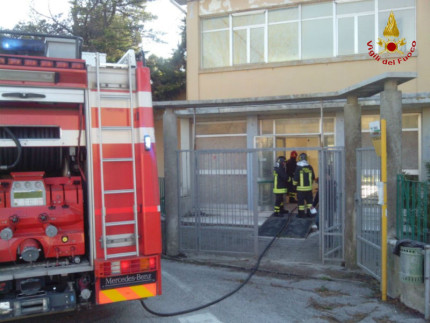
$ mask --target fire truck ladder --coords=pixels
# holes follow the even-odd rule
[[[134,104],[133,96],[132,59],[133,51],[128,51],[121,61],[126,60],[128,65],[121,64],[122,67],[126,66],[128,70],[128,75],[129,89],[128,93],[110,93],[101,91],[100,68],[100,63],[99,54],[97,53],[96,75],[97,83],[98,119],[98,133],[100,142],[99,147],[101,179],[102,218],[102,245],[104,250],[105,260],[113,258],[117,258],[131,256],[139,256],[139,250],[138,220],[137,203],[136,178],[135,143],[135,134],[133,108]],[[131,139],[132,157],[128,158],[103,158],[103,133],[107,131],[129,131]],[[128,189],[105,190],[104,183],[104,163],[122,163],[127,162],[132,165],[133,181],[133,187]],[[126,99],[129,105],[128,108],[130,115],[130,126],[103,126],[101,112],[101,99],[120,100]],[[134,219],[129,221],[118,221],[114,222],[106,220],[106,195],[111,195],[128,194],[133,192],[133,209]],[[132,234],[119,234],[107,236],[107,227],[122,227],[120,226],[133,225],[134,229]],[[116,247],[134,246],[135,250],[131,252],[114,253]]]

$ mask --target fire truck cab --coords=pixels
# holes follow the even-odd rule
[[[149,69],[144,66],[143,59],[136,58],[134,51],[129,50],[117,64],[106,63],[106,55],[98,53],[81,53],[82,42],[81,38],[1,31],[0,36],[0,321],[61,311],[73,310],[84,305],[108,303],[145,298],[161,294],[161,231],[158,180],[156,164],[154,128]]]

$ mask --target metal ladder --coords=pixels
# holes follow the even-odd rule
[[[104,250],[105,260],[113,258],[117,258],[131,256],[139,256],[138,214],[137,207],[136,176],[135,143],[135,138],[134,117],[133,113],[134,105],[133,95],[132,60],[130,57],[131,52],[126,52],[129,57],[127,61],[129,89],[128,93],[102,93],[100,85],[100,58],[98,52],[96,58],[97,62],[96,67],[97,98],[98,114],[98,126],[99,146],[101,181],[102,219],[102,237],[101,242]],[[133,187],[129,189],[105,190],[104,183],[104,163],[117,163],[119,162],[128,162],[132,163],[133,182]],[[125,131],[129,131],[131,136],[132,154],[132,158],[103,158],[103,132],[108,131]],[[101,103],[101,98],[112,99],[127,99],[129,104],[128,108],[130,115],[130,126],[102,126]],[[134,220],[126,221],[106,222],[106,218],[107,213],[106,210],[105,199],[106,195],[126,194],[133,193],[133,208]],[[134,224],[134,232],[131,234],[119,234],[114,236],[107,236],[106,231],[106,227],[117,227]],[[131,252],[116,253],[112,252],[112,249],[125,246],[132,246],[133,244],[136,250]],[[109,249],[111,252],[108,254]]]

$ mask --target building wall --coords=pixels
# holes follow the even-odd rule
[[[430,91],[430,65],[428,61],[430,54],[430,39],[427,34],[430,29],[430,20],[426,15],[430,10],[430,2],[426,0],[416,0],[416,35],[417,49],[416,54],[407,61],[393,66],[384,65],[381,61],[377,62],[367,54],[361,54],[339,57],[260,64],[251,64],[221,68],[201,69],[201,49],[200,18],[208,16],[244,10],[248,8],[257,9],[279,7],[295,3],[303,3],[309,1],[268,1],[248,0],[232,1],[203,0],[188,3],[187,30],[187,100],[200,100],[256,97],[337,91],[382,73],[387,72],[418,72],[420,77],[399,87],[404,93],[425,92]]]
[[[364,80],[383,73],[393,71],[391,66],[387,67],[373,60],[362,61],[327,63],[316,63],[297,66],[285,66],[274,68],[260,68],[252,70],[239,70],[227,72],[200,73],[198,78],[199,86],[199,92],[190,94],[201,100],[221,98],[239,98],[316,93],[337,91],[358,83]],[[420,82],[421,78],[407,83],[401,86],[400,90],[406,93],[421,92],[429,88],[429,83]],[[404,72],[417,71],[416,57],[413,61],[396,68],[397,72]]]
[[[416,50],[411,58],[399,64],[397,60],[395,66],[382,64],[382,60],[387,57],[396,58],[390,55],[382,57],[380,61],[376,61],[368,53],[325,58],[294,60],[272,63],[246,64],[215,68],[202,68],[201,52],[202,42],[202,19],[220,17],[230,14],[239,14],[266,9],[270,10],[291,7],[301,4],[316,3],[333,3],[329,1],[315,1],[299,0],[295,1],[277,0],[266,1],[262,0],[202,0],[188,2],[187,29],[187,100],[207,100],[277,96],[331,92],[335,92],[386,72],[416,72],[419,77],[398,87],[402,92],[410,94],[423,93],[428,96],[430,92],[430,65],[428,61],[430,54],[430,38],[428,34],[430,23],[427,14],[430,10],[430,2],[426,0],[415,0],[416,30],[415,29]],[[419,136],[417,145],[409,145],[411,132],[404,132],[405,155],[411,155],[409,150],[419,146],[418,151],[412,152],[413,160],[402,158],[410,163],[403,162],[405,169],[418,170],[421,178],[426,176],[425,164],[429,161],[430,149],[425,145],[428,105],[417,105],[412,113],[418,113],[422,121],[421,126],[423,138]],[[198,138],[196,149],[219,148],[245,148],[245,142],[240,142],[241,138],[226,138],[222,141],[211,138]],[[336,120],[335,145],[343,145],[343,119]],[[415,23],[408,18],[399,24],[400,38],[405,26]],[[227,114],[220,114],[214,119],[220,121],[231,120],[232,116]],[[371,110],[367,110],[362,114],[380,115],[376,106]],[[291,118],[295,115],[280,112],[276,119]],[[258,120],[269,117],[262,107],[258,114]],[[363,133],[363,145],[369,146],[369,133]],[[382,37],[381,24],[386,25],[385,21],[381,20],[377,29],[378,37]],[[392,2],[403,5],[411,1],[410,0]],[[381,5],[383,1],[391,7],[390,1],[378,0]],[[411,110],[404,109],[403,113],[411,113]],[[196,132],[197,138],[201,134],[198,128]],[[216,141],[216,144],[211,144],[209,140]],[[397,23],[402,19],[397,15]],[[200,115],[202,122],[206,116]],[[405,41],[412,42],[409,36]],[[229,144],[225,145],[226,140]]]

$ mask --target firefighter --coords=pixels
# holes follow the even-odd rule
[[[293,178],[297,163],[296,159],[298,155],[296,151],[292,151],[290,154],[290,158],[287,162],[286,164],[287,172],[288,177],[291,179]],[[289,180],[287,185],[289,201],[291,203],[295,203],[297,202],[297,198],[296,189],[292,182],[292,180]]]
[[[312,190],[312,184],[315,178],[314,170],[311,165],[307,162],[307,157],[306,153],[302,153],[299,157],[299,161],[294,174],[293,183],[296,187],[297,191],[298,207],[298,217],[305,217],[305,214],[310,217],[311,216],[310,209],[312,206],[313,199]]]
[[[286,158],[283,156],[279,156],[277,160],[276,164],[274,168],[274,183],[273,192],[275,196],[274,216],[282,216],[283,213],[288,213],[284,208],[284,196],[287,192],[287,187],[288,177],[286,167]]]

